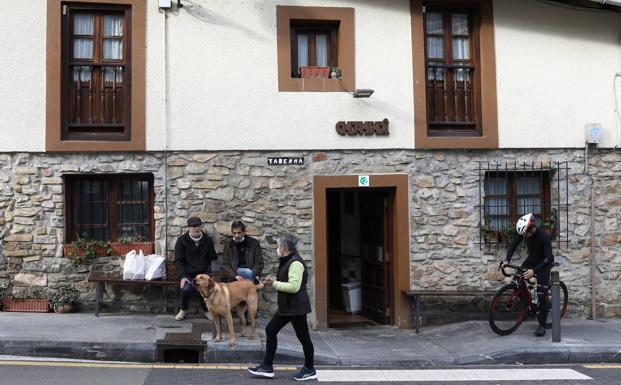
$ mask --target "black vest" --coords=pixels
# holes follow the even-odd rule
[[[304,262],[297,252],[298,251],[294,251],[287,256],[278,258],[280,263],[277,274],[277,280],[283,282],[288,282],[288,273],[291,263],[298,261],[304,266],[304,270],[300,290],[296,293],[287,293],[278,291],[278,295],[277,299],[278,305],[278,311],[280,315],[287,316],[305,315],[311,312],[311,307],[309,297],[306,289],[308,278],[308,274],[306,266]]]

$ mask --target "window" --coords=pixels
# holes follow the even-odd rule
[[[46,151],[144,151],[146,142],[145,133],[145,110],[146,2],[142,0],[120,0],[98,3],[93,0],[81,1],[75,0],[51,1],[47,2],[46,45]],[[88,146],[83,145],[88,140]]]
[[[67,226],[67,242],[75,241],[77,237],[88,239],[92,239],[116,242],[121,238],[136,238],[137,234],[145,239],[152,241],[154,237],[153,204],[153,177],[149,174],[123,174],[121,175],[76,175],[66,176]]]
[[[277,11],[278,91],[314,91],[337,92],[352,92],[355,88],[355,59],[354,8],[328,7],[284,6],[278,5]],[[329,67],[338,67],[341,71],[341,78],[328,78]]]
[[[415,144],[417,148],[494,148],[498,146],[494,36],[492,0],[475,0],[460,2],[440,0],[412,0],[412,28],[415,127]]]
[[[476,66],[478,54],[477,47],[474,43],[474,31],[478,26],[478,15],[471,10],[452,10],[428,8],[424,16],[425,44],[425,59],[427,99],[427,112],[428,132],[429,136],[443,136],[455,134],[480,136],[479,97],[478,87],[479,81],[479,71]]]
[[[484,202],[485,206],[484,213],[486,223],[492,231],[498,231],[512,229],[518,218],[527,213],[532,212],[536,216],[540,223],[551,213],[550,196],[550,173],[546,171],[495,172],[491,171],[486,173],[484,186],[485,196]]]
[[[292,77],[301,77],[300,67],[338,67],[338,21],[308,22],[300,20],[291,20],[291,59]]]
[[[63,96],[62,101],[63,123],[62,139],[86,140],[117,139],[126,140],[129,136],[130,96],[129,87],[131,83],[129,63],[130,41],[127,34],[127,22],[130,15],[122,8],[92,9],[72,6],[67,9],[63,25],[63,34],[66,38],[66,43],[63,48]]]

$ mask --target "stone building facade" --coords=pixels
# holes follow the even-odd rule
[[[264,152],[260,151],[114,153],[108,154],[66,153],[0,153],[0,284],[10,285],[13,292],[25,294],[39,287],[48,295],[64,284],[72,283],[80,290],[82,302],[88,309],[94,302],[95,286],[86,281],[92,265],[73,266],[63,255],[66,226],[64,177],[73,174],[149,173],[153,175],[155,232],[155,251],[172,259],[175,241],[185,230],[185,220],[192,215],[199,215],[206,223],[203,229],[215,239],[217,253],[229,235],[231,221],[240,219],[248,224],[247,232],[261,241],[266,261],[265,273],[274,273],[278,263],[272,236],[291,231],[300,237],[299,252],[308,262],[311,273],[310,293],[314,302],[317,285],[324,285],[315,275],[318,236],[315,232],[314,178],[321,175],[406,174],[408,182],[407,205],[408,229],[394,229],[398,238],[407,237],[408,252],[405,258],[409,271],[409,288],[495,288],[501,279],[496,268],[506,249],[481,247],[481,176],[477,172],[478,162],[567,162],[567,235],[567,242],[555,242],[554,254],[560,263],[561,278],[570,286],[570,316],[585,317],[591,313],[591,241],[595,242],[595,300],[599,317],[621,315],[621,183],[621,156],[617,150],[594,150],[587,157],[582,149],[555,149],[551,150],[381,150]],[[163,312],[177,296],[173,290],[165,299],[161,289],[124,288],[108,287],[108,293],[115,307]],[[304,158],[304,165],[268,166],[267,156],[292,156]],[[119,269],[120,257],[100,257],[93,263],[107,269]],[[274,310],[275,293],[266,289],[261,301],[262,310]],[[594,197],[594,216],[591,212],[591,197]]]

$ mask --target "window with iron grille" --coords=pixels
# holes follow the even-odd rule
[[[302,77],[300,68],[309,67],[338,67],[338,35],[339,21],[313,21],[291,20],[291,59],[292,77]]]
[[[118,175],[69,175],[65,177],[67,210],[67,222],[66,241],[71,242],[78,238],[118,242],[120,238],[136,239],[137,235],[148,241],[152,241],[154,237],[153,202],[153,178],[151,174],[122,174]]]
[[[425,53],[428,136],[481,136],[481,126],[479,86],[479,46],[478,41],[479,31],[479,8],[447,8],[427,4],[424,15]]]
[[[62,27],[62,140],[130,140],[130,89],[131,85],[130,70],[130,24],[131,13],[129,7],[92,4],[87,5],[69,4],[65,6]]]
[[[487,162],[479,162],[479,183],[481,207],[480,224],[481,245],[499,244],[510,241],[516,234],[515,227],[518,218],[527,213],[533,213],[537,220],[537,225],[542,227],[551,235],[552,239],[561,242],[568,242],[568,232],[567,228],[568,218],[568,167],[567,163],[558,162],[546,164],[491,164]]]

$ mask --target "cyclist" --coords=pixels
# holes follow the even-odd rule
[[[526,279],[530,279],[533,275],[537,274],[537,294],[539,306],[539,311],[538,316],[539,326],[534,334],[539,337],[544,336],[547,317],[550,307],[546,294],[549,285],[550,277],[550,272],[554,261],[550,236],[540,228],[536,227],[535,214],[529,213],[522,216],[516,223],[517,237],[513,240],[508,249],[505,261],[500,264],[509,263],[515,250],[522,240],[525,240],[527,246],[528,256],[526,260],[522,263],[521,267],[527,269],[522,276]]]

